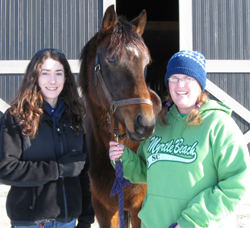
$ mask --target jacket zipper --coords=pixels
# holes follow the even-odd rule
[[[62,182],[63,196],[64,200],[65,212],[65,222],[67,222],[68,215],[67,206],[66,189],[65,191],[64,177],[62,177]]]
[[[57,130],[59,134],[58,141],[59,141],[60,149],[60,154],[63,155],[64,154],[63,145],[61,139],[61,132],[60,128],[57,128]]]
[[[68,215],[67,206],[67,201],[66,192],[65,188],[64,177],[60,177],[62,178],[62,184],[63,198],[65,210],[65,222],[67,222]],[[61,138],[61,131],[59,127],[58,126],[57,130],[59,134],[58,141],[59,141],[60,149],[60,153],[61,155],[65,154],[62,152],[64,151],[63,148],[63,144]]]
[[[35,208],[36,200],[36,187],[32,187],[32,202],[30,208],[31,213],[30,216],[30,220],[32,221],[33,220],[33,216]]]
[[[70,138],[69,136],[66,128],[66,124],[64,122],[63,127],[64,134],[66,135],[66,136],[68,144],[70,151],[71,152],[72,152]]]

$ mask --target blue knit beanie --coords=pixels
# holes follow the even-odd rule
[[[206,84],[206,60],[204,56],[200,53],[197,51],[182,50],[184,51],[180,51],[172,56],[168,63],[167,67],[167,71],[165,75],[165,84],[168,89],[168,79],[171,75],[176,74],[184,74],[194,78],[198,81],[203,91],[204,91]]]

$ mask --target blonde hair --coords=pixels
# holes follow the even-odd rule
[[[202,122],[202,118],[200,114],[200,110],[199,105],[200,107],[203,105],[208,102],[209,99],[207,95],[203,90],[198,97],[197,100],[196,104],[197,106],[188,114],[186,119],[187,125],[188,126],[196,126],[201,124]],[[169,93],[168,94],[165,99],[168,104],[169,105],[165,105],[159,113],[158,115],[158,119],[162,124],[169,125],[166,120],[166,117],[170,107],[173,105],[173,102],[171,97]]]

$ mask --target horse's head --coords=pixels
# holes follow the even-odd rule
[[[152,90],[148,89],[145,80],[147,68],[151,61],[150,53],[141,36],[144,31],[146,23],[146,12],[144,9],[140,15],[131,22],[126,21],[124,18],[117,16],[114,10],[114,6],[110,6],[106,11],[102,20],[102,26],[100,30],[89,42],[82,51],[81,60],[82,60],[79,81],[88,106],[97,105],[100,109],[104,109],[119,122],[123,132],[133,141],[140,141],[151,136],[154,130],[155,124],[155,114],[161,109],[161,102],[158,96]],[[86,79],[84,74],[89,75]]]

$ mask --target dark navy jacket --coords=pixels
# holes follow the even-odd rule
[[[12,224],[16,226],[25,226],[39,224],[50,221],[65,222],[69,222],[73,219],[79,218],[79,225],[76,227],[87,228],[94,220],[94,213],[91,202],[91,195],[89,189],[89,183],[88,170],[89,166],[88,157],[84,167],[79,177],[67,177],[63,178],[59,177],[59,171],[57,159],[64,154],[80,150],[88,154],[85,136],[83,131],[77,136],[71,127],[65,112],[63,113],[55,134],[58,147],[58,156],[57,154],[53,137],[53,123],[51,117],[45,112],[40,122],[37,135],[33,140],[28,137],[21,136],[20,127],[16,124],[17,120],[7,110],[0,120],[0,182],[11,186],[7,199],[6,208],[7,206],[7,212]]]

